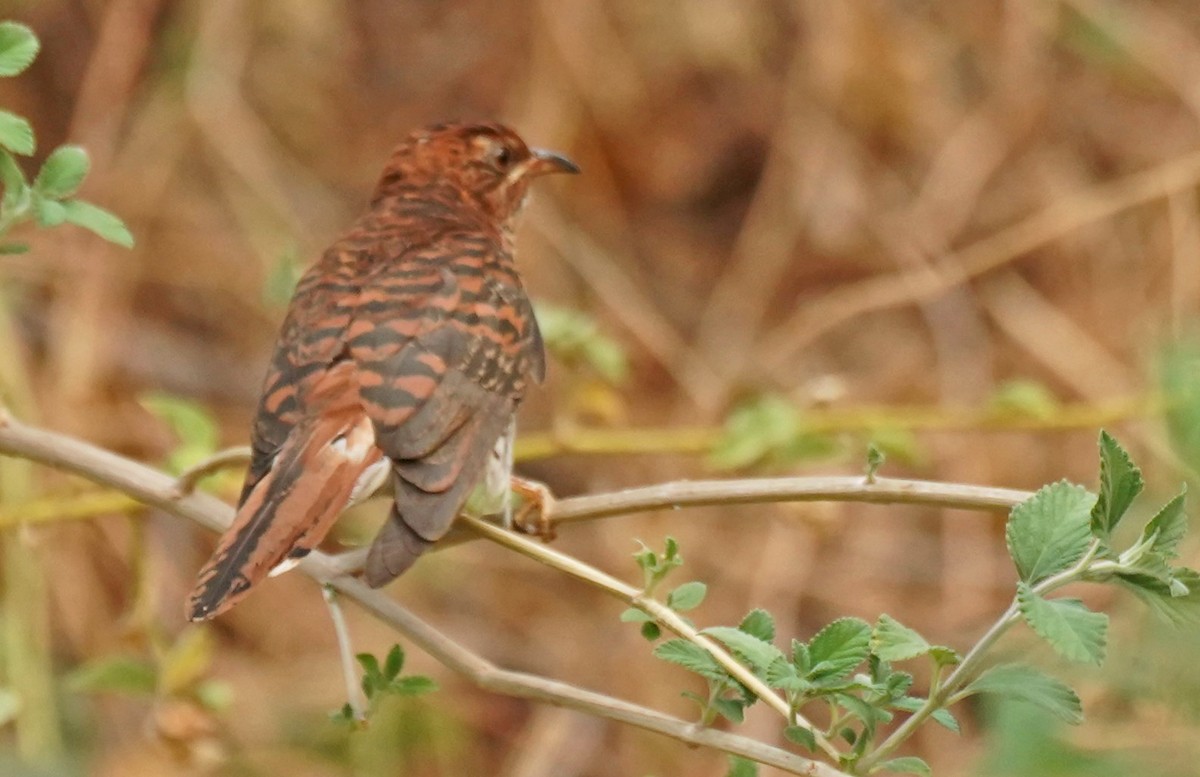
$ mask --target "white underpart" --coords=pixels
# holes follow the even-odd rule
[[[513,522],[513,512],[511,482],[514,460],[515,417],[510,420],[505,432],[499,437],[485,468],[483,487],[489,504],[497,505],[494,511],[502,514],[504,527],[511,529]]]
[[[366,468],[360,475],[351,492],[347,507],[354,505],[370,497],[383,486],[391,469],[392,463],[389,458],[384,457]]]
[[[273,567],[268,573],[268,577],[276,577],[285,573],[296,567],[303,558],[294,558],[288,557]]]

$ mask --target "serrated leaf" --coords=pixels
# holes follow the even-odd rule
[[[1171,570],[1172,580],[1183,586],[1188,591],[1180,595],[1175,592],[1172,585],[1149,576],[1131,575],[1124,574],[1118,575],[1119,581],[1137,595],[1159,615],[1178,627],[1193,626],[1200,625],[1200,574],[1188,568],[1176,568]]]
[[[965,688],[963,694],[990,693],[1030,703],[1073,725],[1078,725],[1083,719],[1081,703],[1078,697],[1070,687],[1030,666],[1021,664],[1005,664],[989,668]]]
[[[692,643],[679,638],[669,640],[660,644],[654,648],[653,654],[660,659],[680,666],[713,681],[722,682],[728,679],[728,674],[721,668],[707,651]]]
[[[785,738],[792,742],[801,746],[812,752],[816,751],[817,745],[814,733],[810,729],[800,726],[793,725],[785,728],[784,733]]]
[[[151,695],[157,690],[157,673],[154,666],[143,660],[127,656],[112,656],[89,662],[71,672],[66,679],[67,688],[76,692],[109,693],[121,693],[137,695]]]
[[[737,699],[716,698],[711,701],[712,708],[722,716],[734,723],[744,723],[745,702]]]
[[[16,154],[27,156],[33,154],[36,148],[35,138],[32,126],[25,118],[6,110],[0,110],[0,146]]]
[[[1185,512],[1186,486],[1183,491],[1167,503],[1147,524],[1143,532],[1143,542],[1150,543],[1150,549],[1165,559],[1172,559],[1178,557],[1178,546],[1186,534],[1188,527],[1188,517]]]
[[[402,670],[405,658],[404,652],[402,648],[399,644],[394,644],[387,654],[382,671],[383,676],[389,680],[393,680],[399,676]]]
[[[797,639],[793,639],[791,645],[792,649],[791,654],[791,660],[792,664],[800,674],[807,674],[812,664],[810,651],[806,643]]]
[[[924,777],[931,777],[932,771],[928,764],[921,758],[913,756],[904,756],[884,761],[871,769],[869,773],[885,772],[922,775]]]
[[[1042,487],[1031,497],[1013,508],[1006,529],[1007,543],[1021,580],[1033,584],[1068,568],[1084,555],[1091,539],[1091,513],[1096,497],[1080,486],[1061,481]]]
[[[767,668],[764,678],[770,687],[794,693],[805,689],[808,685],[800,677],[793,665],[784,658],[775,661]]]
[[[866,660],[870,651],[871,635],[871,626],[866,622],[857,618],[842,618],[832,622],[819,631],[809,642],[808,651],[811,667],[807,675],[814,680],[842,677],[850,673],[853,669]]]
[[[730,627],[717,626],[704,629],[700,632],[721,642],[727,647],[744,658],[751,666],[760,671],[764,671],[777,659],[783,658],[782,652],[769,643],[743,630]]]
[[[81,200],[69,200],[62,203],[66,209],[66,221],[86,229],[109,242],[128,248],[133,248],[134,238],[121,219],[107,210]]]
[[[930,716],[933,720],[954,733],[961,734],[961,728],[956,718],[946,708],[940,708],[933,711]],[[905,712],[915,712],[923,706],[926,700],[922,698],[907,696],[892,701],[892,707]]]
[[[927,640],[914,630],[902,624],[887,614],[881,614],[870,638],[870,651],[884,661],[900,661],[915,658],[930,651],[931,646]]]
[[[763,609],[754,609],[745,616],[739,625],[738,629],[765,642],[771,642],[775,639],[776,629],[773,617],[769,612]]]
[[[929,651],[930,655],[938,666],[949,666],[959,664],[962,659],[959,653],[950,647],[936,645],[931,647]]]
[[[1134,465],[1127,451],[1106,431],[1101,431],[1099,442],[1101,466],[1099,495],[1091,511],[1091,528],[1095,536],[1107,539],[1143,487],[1144,483],[1140,470]]]
[[[668,594],[667,605],[672,609],[678,612],[684,612],[694,609],[702,603],[707,593],[707,585],[698,581],[691,581],[678,586]]]
[[[628,608],[621,613],[619,617],[621,622],[634,623],[639,623],[650,622],[654,620],[653,616],[637,608]]]
[[[854,716],[864,723],[868,730],[873,730],[878,722],[889,722],[893,717],[891,713],[872,704],[857,696],[850,694],[836,693],[834,697],[835,701]]]
[[[23,173],[15,158],[8,152],[0,149],[0,184],[4,189],[3,203],[5,208],[16,208],[17,201],[27,195],[28,186]]]
[[[38,193],[50,199],[61,199],[73,195],[83,182],[89,170],[90,162],[87,152],[81,146],[65,145],[57,148],[49,155],[35,178],[33,186]]]
[[[40,49],[40,44],[36,36],[28,26],[11,21],[0,22],[0,77],[9,77],[17,75],[26,70],[36,57]]]
[[[1105,655],[1108,619],[1107,615],[1089,610],[1080,600],[1063,598],[1047,599],[1038,595],[1024,583],[1019,583],[1017,597],[1021,613],[1033,630],[1050,644],[1058,654],[1069,660],[1100,665]]]

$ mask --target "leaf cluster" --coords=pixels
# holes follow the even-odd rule
[[[405,658],[404,652],[399,644],[394,644],[381,663],[376,656],[369,653],[360,653],[355,656],[362,670],[361,688],[369,704],[372,712],[384,698],[398,696],[417,696],[437,690],[437,685],[431,678],[421,675],[401,676]],[[342,708],[331,714],[331,719],[337,722],[358,725],[353,706],[347,702]]]
[[[33,128],[27,119],[13,112],[0,109],[0,184],[4,189],[0,201],[0,236],[7,234],[16,224],[31,220],[41,227],[55,227],[67,222],[85,228],[104,239],[127,248],[132,247],[134,238],[120,219],[109,211],[74,196],[86,178],[91,164],[84,148],[74,145],[64,145],[52,150],[31,182],[27,179],[16,157],[31,157],[36,151],[36,140]],[[10,21],[0,22],[0,77],[12,77],[25,71],[37,56],[41,44],[29,27]],[[0,253],[20,253],[29,249],[24,243],[0,244]]]

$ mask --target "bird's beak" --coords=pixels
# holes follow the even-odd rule
[[[576,164],[566,157],[557,153],[540,149],[531,149],[531,158],[527,164],[525,175],[532,177],[555,173],[565,173],[578,174],[581,170]]]

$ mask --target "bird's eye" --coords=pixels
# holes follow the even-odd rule
[[[506,167],[511,161],[512,154],[510,149],[502,146],[494,152],[494,159],[497,165],[501,167]]]

